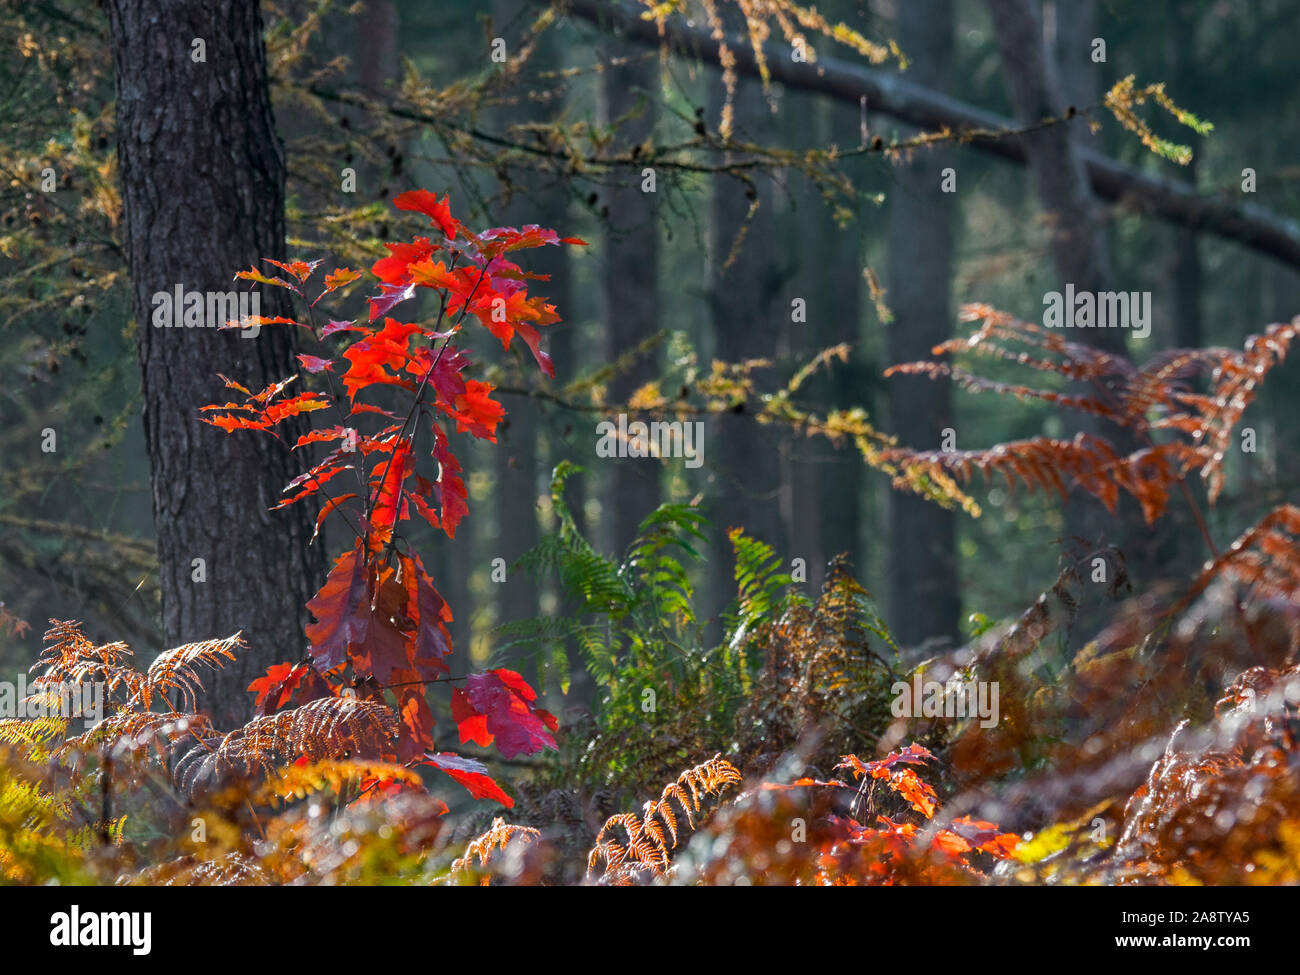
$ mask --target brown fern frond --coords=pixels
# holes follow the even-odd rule
[[[1121,491],[1135,496],[1149,524],[1165,512],[1172,489],[1196,471],[1206,481],[1212,503],[1223,489],[1223,467],[1234,431],[1268,373],[1283,361],[1300,327],[1300,317],[1287,325],[1271,324],[1263,335],[1250,336],[1240,351],[1227,349],[1175,350],[1157,355],[1140,370],[1123,357],[1070,341],[1054,331],[982,305],[966,305],[960,318],[981,323],[971,335],[943,342],[932,349],[934,356],[964,354],[1010,362],[1093,388],[1093,393],[1081,394],[987,378],[955,364],[929,361],[898,364],[885,372],[945,379],[972,393],[988,392],[1039,401],[1093,416],[1133,431],[1138,447],[1120,452],[1107,437],[1081,433],[1071,440],[1037,437],[973,451],[919,451],[909,448],[885,448],[880,459],[898,470],[894,486],[922,494],[927,483],[947,476],[968,483],[974,473],[1002,475],[1010,491],[1017,484],[1056,491],[1064,499],[1070,489],[1082,489],[1113,511]],[[1199,374],[1210,373],[1210,392],[1199,392],[1190,384]]]
[[[49,619],[51,625],[44,635],[45,646],[29,673],[43,668],[42,672],[33,682],[33,687],[40,689],[63,683],[102,682],[105,686],[105,694],[111,694],[122,686],[133,696],[145,678],[124,659],[133,655],[126,644],[118,642],[97,646],[82,633],[80,621],[64,621]]]
[[[1068,380],[1106,383],[1133,377],[1137,371],[1127,359],[1086,344],[1071,342],[1058,332],[1033,323],[1026,322],[986,305],[977,303],[963,306],[959,315],[961,321],[981,321],[981,327],[965,338],[953,338],[934,347],[932,353],[936,355],[964,352],[1015,363],[1042,372],[1058,374]]]
[[[450,870],[452,875],[463,874],[471,869],[473,859],[477,857],[480,867],[486,868],[497,852],[504,854],[509,843],[516,840],[522,843],[531,843],[540,836],[540,831],[535,828],[507,824],[499,817],[495,817],[490,828],[467,845],[462,856],[453,861]],[[487,883],[488,878],[483,878],[483,884]]]
[[[1259,597],[1279,597],[1294,601],[1300,598],[1300,506],[1285,504],[1271,510],[1254,526],[1245,532],[1224,552],[1206,565],[1193,583],[1182,605],[1186,604],[1199,595],[1217,578],[1229,576],[1252,588]]]
[[[1179,397],[1183,404],[1194,409],[1167,418],[1155,425],[1175,429],[1189,434],[1194,444],[1207,448],[1209,455],[1201,474],[1207,480],[1211,502],[1221,493],[1223,481],[1222,464],[1232,441],[1232,434],[1247,408],[1255,399],[1259,385],[1272,369],[1284,362],[1290,345],[1300,331],[1300,316],[1288,324],[1271,324],[1263,334],[1248,337],[1241,352],[1226,353],[1215,361],[1211,378],[1212,390],[1209,396],[1186,393]]]
[[[220,640],[209,640],[191,643],[160,653],[150,666],[134,695],[130,706],[147,709],[151,707],[155,696],[163,698],[176,711],[197,711],[197,692],[204,688],[196,670],[201,664],[215,670],[223,666],[225,660],[235,661],[235,649],[247,646],[238,632],[233,636]],[[179,692],[179,704],[172,702],[169,696],[173,692]]]
[[[917,452],[901,448],[884,451],[888,461],[928,474],[933,471],[945,472],[968,484],[977,473],[986,477],[1001,475],[1009,492],[1014,492],[1016,485],[1056,492],[1064,501],[1071,487],[1079,488],[1101,501],[1109,511],[1114,512],[1121,490],[1137,498],[1147,522],[1155,521],[1166,509],[1172,489],[1194,469],[1210,462],[1207,451],[1179,441],[1158,444],[1121,456],[1107,439],[1084,432],[1069,440],[1041,437],[1005,443],[986,450]]]
[[[991,380],[956,366],[945,363],[923,361],[898,365],[886,370],[885,376],[902,375],[918,375],[937,380],[946,378],[965,391],[976,394],[990,392],[1023,400],[1039,400],[1052,405],[1103,418],[1122,425],[1129,422],[1128,416],[1096,397],[1069,395],[1052,390]]]
[[[313,701],[296,708],[257,718],[217,739],[202,740],[179,759],[173,772],[176,783],[189,795],[220,781],[227,775],[240,774],[250,778],[266,778],[278,768],[302,756],[310,762],[346,758],[379,758],[397,731],[397,718],[391,710],[381,703],[347,697],[332,697]]]
[[[264,886],[272,883],[272,879],[254,859],[237,852],[229,852],[216,859],[203,859],[188,855],[145,869],[120,882],[124,885],[140,886]]]
[[[139,753],[152,746],[165,762],[177,748],[193,743],[206,741],[217,735],[210,726],[208,718],[201,714],[143,712],[130,709],[122,709],[104,718],[82,734],[66,740],[55,752],[55,757],[61,760],[99,754],[107,750],[113,757],[124,757]]]
[[[588,856],[588,874],[594,874],[603,860],[605,867],[603,879],[631,882],[633,874],[619,868],[628,867],[646,871],[651,876],[662,876],[668,869],[672,852],[679,844],[678,823],[671,804],[676,801],[693,829],[704,798],[719,796],[728,786],[742,782],[741,772],[719,754],[708,761],[682,772],[678,779],[665,787],[659,799],[645,804],[643,816],[625,813],[609,817],[600,831]],[[621,828],[626,835],[626,843],[619,843],[613,834]]]

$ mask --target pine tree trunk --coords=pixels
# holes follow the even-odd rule
[[[284,258],[285,161],[271,110],[260,14],[256,0],[109,0],[116,76],[118,148],[135,321],[138,329],[145,432],[150,460],[165,635],[168,646],[242,632],[249,645],[238,660],[206,680],[201,703],[223,727],[248,718],[252,699],[245,689],[271,663],[303,657],[305,606],[323,576],[325,553],[308,547],[315,511],[305,504],[271,513],[298,465],[281,444],[253,433],[228,434],[199,421],[199,406],[225,398],[218,371],[257,391],[296,372],[295,336],[289,327],[263,328],[255,339],[210,327],[155,328],[152,296],[158,292],[230,292],[235,272],[268,257]],[[288,313],[276,288],[262,295],[261,315]]]

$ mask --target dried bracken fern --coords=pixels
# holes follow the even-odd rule
[[[132,655],[125,643],[95,644],[82,634],[80,622],[52,620],[43,638],[46,645],[30,672],[41,671],[32,686],[42,690],[58,684],[104,683],[106,695],[123,688],[131,695],[137,694],[146,679],[125,660]]]
[[[588,856],[588,874],[594,874],[601,863],[605,863],[605,879],[621,882],[630,879],[626,867],[643,869],[651,875],[663,875],[667,870],[671,853],[679,844],[680,824],[673,807],[674,801],[684,814],[688,827],[695,829],[695,818],[701,811],[703,798],[720,795],[728,786],[742,782],[740,771],[718,754],[708,761],[683,772],[676,781],[666,786],[658,800],[646,802],[642,816],[627,813],[611,816],[602,827]],[[620,827],[627,833],[627,843],[622,845],[612,835]]]
[[[130,886],[264,886],[272,883],[272,878],[253,858],[237,852],[230,852],[214,859],[206,859],[188,855],[146,869],[119,881],[119,885]]]
[[[1205,566],[1192,585],[1188,599],[1198,595],[1217,578],[1228,576],[1249,587],[1257,598],[1280,597],[1293,601],[1300,593],[1300,506],[1285,504],[1271,510],[1256,525],[1245,532],[1224,552]]]
[[[1152,766],[1146,782],[1130,799],[1110,881],[1135,882],[1294,884],[1300,881],[1300,713],[1300,667],[1279,670],[1256,666],[1242,673],[1218,702],[1213,722],[1197,730],[1184,721],[1170,737],[1164,753]]]
[[[874,735],[883,732],[892,677],[893,642],[864,588],[854,580],[846,561],[839,557],[831,562],[815,605],[793,600],[775,619],[758,627],[750,638],[753,651],[762,654],[762,665],[736,721],[740,764],[749,775],[767,774],[783,754],[800,747],[806,761],[824,769],[844,752],[856,746],[864,733]],[[817,741],[815,753],[802,747]]]
[[[214,734],[204,737],[178,760],[173,772],[177,784],[189,794],[212,786],[234,774],[263,779],[288,762],[304,757],[310,762],[346,758],[377,758],[386,750],[397,731],[396,716],[382,703],[345,697],[316,700],[294,709],[258,718],[224,735]]]
[[[167,699],[173,710],[197,710],[197,693],[204,688],[195,670],[201,665],[214,669],[221,668],[223,660],[235,661],[235,651],[245,645],[238,632],[233,636],[220,640],[209,640],[187,644],[161,653],[150,666],[129,705],[147,710],[153,706],[155,696]],[[167,696],[174,692],[179,693],[179,702],[174,702]]]
[[[473,861],[476,856],[480,867],[486,868],[496,854],[504,854],[508,845],[516,840],[522,843],[533,843],[540,835],[540,831],[535,828],[504,823],[500,817],[495,817],[490,828],[467,845],[463,855],[451,863],[450,872],[452,876],[470,873],[473,868]],[[481,885],[487,885],[490,878],[484,877],[481,881]]]
[[[1011,362],[1090,387],[1086,394],[1067,394],[1052,388],[994,381],[951,363],[927,361],[895,365],[885,375],[904,374],[950,379],[966,390],[1040,400],[1108,421],[1131,432],[1137,448],[1122,450],[1104,436],[1082,432],[1070,440],[1041,437],[1001,444],[991,449],[922,451],[899,447],[883,451],[883,458],[903,470],[895,485],[914,490],[917,483],[951,476],[968,483],[975,473],[1003,476],[1010,491],[1018,484],[1057,492],[1064,498],[1072,487],[1084,490],[1114,512],[1121,490],[1136,498],[1148,523],[1165,512],[1172,489],[1197,470],[1207,484],[1210,501],[1216,500],[1223,487],[1223,465],[1235,428],[1266,375],[1283,361],[1300,328],[1300,319],[1269,326],[1264,334],[1249,337],[1241,349],[1176,350],[1159,355],[1140,369],[1124,358],[1066,339],[1058,333],[979,304],[963,307],[962,320],[982,322],[972,335],[936,345],[934,355],[961,353]],[[1209,372],[1210,392],[1198,394],[1189,382],[1202,372]],[[1170,432],[1185,439],[1166,439]]]
[[[125,758],[142,753],[152,747],[165,762],[176,749],[207,740],[216,735],[206,715],[189,713],[139,711],[123,708],[108,716],[80,735],[65,740],[54,753],[57,758],[77,762],[89,755],[105,754],[113,758]]]

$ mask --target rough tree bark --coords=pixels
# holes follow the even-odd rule
[[[953,319],[951,296],[954,204],[956,193],[942,191],[943,169],[952,165],[952,152],[944,147],[918,152],[911,161],[894,167],[894,188],[890,194],[888,303],[895,319],[886,327],[889,362],[908,362],[928,358],[930,349],[951,336]],[[891,612],[888,622],[901,645],[914,646],[935,639],[955,642],[959,634],[960,594],[958,583],[955,515],[911,493],[892,492],[889,501]],[[951,0],[936,0],[926,4],[900,4],[898,10],[899,43],[913,61],[910,71],[918,83],[937,91],[948,89],[954,50]],[[954,427],[951,387],[920,377],[896,376],[889,381],[890,428],[903,443],[932,448],[939,445],[945,429]]]
[[[287,450],[268,437],[229,435],[199,421],[198,407],[222,395],[219,371],[256,390],[295,373],[295,336],[288,328],[264,328],[255,340],[212,328],[154,328],[152,295],[181,285],[186,292],[228,292],[235,271],[284,252],[285,163],[270,104],[261,20],[256,0],[109,0],[116,81],[117,138],[134,313],[139,333],[144,425],[150,458],[165,637],[169,645],[242,633],[250,646],[236,661],[208,679],[200,702],[223,727],[248,718],[252,699],[245,687],[272,662],[299,659],[305,650],[306,604],[323,576],[325,553],[308,545],[315,513],[305,505],[270,513],[297,469]],[[286,312],[276,288],[262,298],[262,315]],[[201,39],[206,61],[193,60]]]

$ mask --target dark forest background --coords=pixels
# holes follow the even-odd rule
[[[451,635],[479,661],[497,658],[499,624],[566,611],[560,592],[516,569],[494,583],[494,559],[512,565],[555,525],[549,476],[564,459],[587,469],[570,483],[569,502],[601,550],[620,552],[657,502],[702,497],[712,524],[708,560],[696,571],[713,613],[733,594],[727,528],[738,525],[772,545],[787,567],[802,558],[811,594],[831,557],[846,552],[905,651],[954,645],[979,619],[1015,616],[1055,574],[1076,523],[1053,497],[979,489],[980,519],[895,492],[852,446],[754,417],[758,395],[778,390],[821,349],[848,342],[849,353],[799,386],[798,400],[822,412],[861,406],[874,427],[913,447],[937,448],[949,428],[959,449],[1067,430],[1049,406],[965,393],[921,379],[883,379],[887,365],[919,357],[956,330],[959,305],[979,301],[1037,322],[1045,295],[1066,280],[1051,221],[1050,183],[988,141],[945,140],[915,152],[872,151],[937,128],[897,91],[871,100],[742,72],[729,99],[708,44],[666,50],[610,26],[637,20],[640,7],[576,2],[566,16],[536,2],[366,0],[354,6],[275,2],[262,6],[275,131],[284,142],[286,253],[367,267],[400,232],[392,224],[391,196],[417,186],[451,193],[455,215],[473,227],[537,222],[591,243],[543,254],[547,293],[566,321],[545,336],[558,376],[544,386],[487,340],[476,346],[511,415],[498,444],[463,447],[472,509],[456,539],[417,539],[456,617]],[[0,670],[17,673],[35,658],[46,618],[83,618],[92,637],[160,650],[175,636],[164,618],[151,470],[120,176],[111,7],[55,1],[0,4],[0,599],[32,629],[0,635]],[[818,11],[904,53],[877,66],[852,49],[814,36],[819,60],[942,95],[961,111],[1020,118],[1000,7],[1027,9],[1069,121],[1060,123],[1076,144],[1167,187],[1182,182],[1207,204],[1174,221],[1139,191],[1093,200],[1114,288],[1153,294],[1150,337],[1117,336],[1137,361],[1174,346],[1228,345],[1300,312],[1300,136],[1294,55],[1300,3],[1178,0],[988,4],[974,0],[827,0]],[[596,457],[600,404],[625,404],[652,382],[661,393],[719,361],[763,358],[747,406],[708,418],[703,465]],[[1298,427],[1283,422],[1300,404],[1294,363],[1275,373],[1244,422],[1257,433],[1257,451],[1229,457],[1227,488],[1209,515],[1214,536],[1228,539],[1296,490]],[[1195,152],[1186,166],[1158,156],[1097,105],[1126,76],[1165,84],[1176,104],[1215,126],[1205,137],[1145,111],[1157,133]],[[1156,533],[1105,529],[1143,590],[1206,559],[1187,510],[1175,506]],[[255,603],[298,570],[268,562],[214,579],[235,606]],[[222,507],[210,529],[245,550],[265,522],[250,502]],[[200,491],[236,491],[237,470],[209,469],[182,449],[170,463]],[[223,141],[166,130],[131,139],[176,155],[220,151]],[[220,383],[201,360],[177,384],[176,401],[215,402]],[[165,188],[153,206],[202,237],[206,220]],[[656,192],[642,192],[642,159],[690,143],[655,168]],[[144,43],[117,65],[143,72],[158,50]],[[1234,233],[1223,207],[1261,216],[1261,222]],[[725,152],[717,135],[728,100],[736,139]],[[356,170],[355,194],[340,191],[343,170]],[[505,40],[506,61],[491,60],[495,38]],[[42,452],[44,430],[56,431],[57,449]],[[42,192],[44,170],[54,170],[57,191]],[[796,300],[806,303],[806,322],[791,321]],[[237,267],[207,269],[223,283]],[[950,166],[957,191],[939,189]]]

